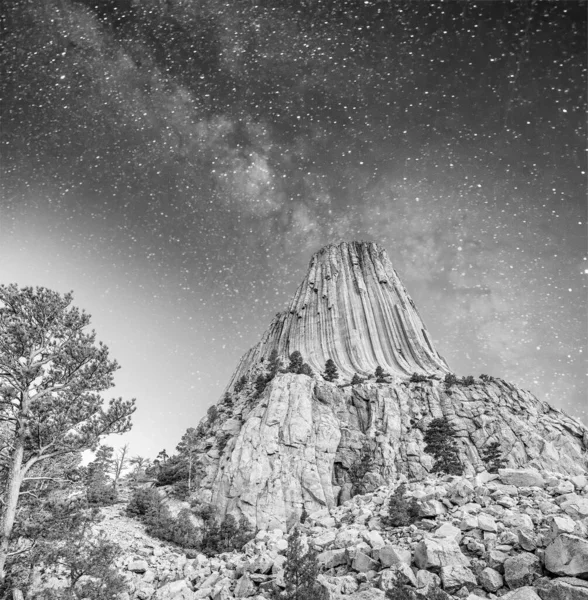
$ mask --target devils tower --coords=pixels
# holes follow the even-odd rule
[[[215,410],[199,424],[198,495],[203,502],[211,502],[222,512],[243,516],[260,528],[287,528],[298,519],[303,510],[329,509],[348,500],[359,486],[365,491],[400,477],[421,478],[431,471],[433,460],[424,450],[424,431],[434,418],[445,417],[457,433],[457,448],[467,474],[483,471],[482,450],[497,441],[510,466],[539,468],[573,474],[584,472],[582,454],[588,447],[588,431],[582,424],[518,387],[494,377],[473,378],[447,383],[444,377],[452,371],[434,347],[424,324],[384,249],[374,242],[350,242],[324,247],[312,257],[309,268],[288,309],[275,317],[259,343],[244,355]],[[287,372],[288,356],[297,350],[309,366],[304,374]],[[333,360],[341,376],[331,383],[322,376],[327,358]],[[270,355],[276,354],[282,362],[282,369],[269,364]],[[377,366],[387,373],[387,377],[374,377]]]
[[[352,377],[355,373],[368,375],[379,365],[393,375],[405,377],[413,372],[444,375],[449,369],[443,358],[438,354],[412,300],[406,291],[385,250],[373,242],[345,242],[338,245],[328,245],[313,255],[306,275],[296,292],[288,309],[277,315],[260,342],[244,356],[234,376],[236,380],[263,357],[267,357],[274,348],[284,358],[296,350],[300,351],[312,368],[320,371],[329,357],[334,361],[343,377]]]

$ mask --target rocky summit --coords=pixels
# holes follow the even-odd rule
[[[582,424],[534,397],[531,393],[493,376],[453,378],[447,364],[435,349],[413,301],[409,297],[383,248],[372,242],[353,242],[327,246],[313,256],[307,273],[287,311],[277,315],[259,343],[244,355],[221,400],[199,426],[198,493],[200,500],[213,503],[222,512],[245,517],[258,528],[287,530],[304,512],[331,511],[348,501],[356,489],[373,490],[402,476],[422,480],[430,474],[434,459],[424,451],[424,432],[433,419],[445,417],[456,432],[456,447],[468,477],[484,470],[482,450],[496,441],[510,468],[530,467],[575,476],[586,472],[583,455],[588,447],[588,431]],[[290,355],[297,350],[308,367],[293,373],[288,367]],[[339,374],[332,382],[324,378],[325,362],[331,359]]]

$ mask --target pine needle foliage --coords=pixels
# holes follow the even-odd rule
[[[401,527],[410,525],[418,519],[419,513],[419,507],[417,501],[413,498],[406,498],[406,484],[402,483],[396,489],[389,500],[388,507],[388,513],[386,517],[387,524],[394,527]]]
[[[493,442],[483,449],[482,456],[482,460],[486,466],[487,471],[490,473],[498,473],[499,469],[506,467],[507,462],[502,453],[501,447],[499,442]]]
[[[332,382],[339,378],[338,370],[336,365],[333,360],[329,358],[325,364],[325,370],[323,376],[326,381]]]
[[[425,452],[433,456],[435,460],[432,470],[433,473],[443,473],[451,475],[463,475],[464,468],[459,456],[455,439],[456,435],[455,431],[447,419],[445,417],[435,419],[430,423],[424,435],[425,447]]]
[[[327,600],[326,591],[316,581],[319,571],[319,567],[315,552],[311,550],[304,552],[300,531],[296,527],[289,537],[284,568],[284,574],[285,590],[275,595],[276,600]]]

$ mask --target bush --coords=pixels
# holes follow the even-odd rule
[[[373,459],[373,454],[369,444],[366,440],[361,450],[358,459],[350,466],[348,474],[350,482],[353,484],[352,494],[354,495],[362,493],[365,491],[363,487],[362,481],[365,475],[372,469],[374,464]]]
[[[241,550],[244,545],[254,537],[254,532],[249,522],[242,516],[238,523],[233,515],[227,515],[219,525],[213,518],[207,521],[202,539],[201,546],[201,551],[210,556],[225,552],[229,552],[235,550]]]
[[[281,368],[282,362],[280,358],[276,349],[273,349],[270,355],[268,360],[269,378],[273,379]]]
[[[461,384],[467,387],[475,385],[475,379],[473,376],[469,375],[462,378],[461,383]]]
[[[312,370],[310,366],[306,363],[303,363],[300,368],[299,373],[300,374],[305,375],[311,377],[312,375]]]
[[[87,500],[90,505],[99,506],[108,506],[118,502],[118,496],[115,490],[111,484],[96,484],[87,488],[86,493]]]
[[[287,371],[291,373],[300,374],[303,363],[303,357],[299,351],[295,351],[290,354],[289,358],[290,362],[288,366]]]
[[[248,383],[248,379],[246,375],[242,375],[235,385],[234,388],[235,393],[240,393]]]
[[[503,468],[507,465],[507,460],[503,456],[499,442],[492,442],[483,450],[481,458],[485,465],[488,472],[491,473],[498,473],[499,469]]]
[[[493,377],[489,375],[485,374],[481,374],[479,377],[481,381],[488,383],[492,381],[493,381]]]
[[[423,375],[415,372],[411,375],[410,382],[417,383],[424,382],[428,381],[428,377],[425,375]]]
[[[394,527],[408,526],[413,523],[418,519],[419,511],[419,505],[414,498],[405,499],[406,488],[406,484],[403,483],[398,486],[389,500],[388,507],[388,513],[386,517],[386,523]]]
[[[456,434],[453,428],[447,419],[445,417],[435,419],[430,423],[424,435],[425,447],[425,452],[432,455],[436,460],[432,469],[432,473],[444,473],[452,475],[463,475],[464,468],[459,456],[455,439]]]
[[[325,364],[325,370],[323,376],[326,381],[332,382],[336,380],[339,376],[337,367],[333,360],[329,358]]]
[[[159,506],[162,502],[159,493],[153,488],[139,488],[134,491],[127,506],[126,511],[128,515],[142,517],[146,515],[153,506]]]
[[[362,378],[356,373],[357,374],[354,374],[352,379],[351,381],[351,385],[355,385],[360,384],[364,382],[364,379]]]
[[[445,376],[444,381],[446,388],[449,388],[458,383],[459,381],[456,375],[452,373],[447,373]]]
[[[375,371],[376,383],[385,383],[387,382],[386,378],[390,376],[383,370],[383,368],[379,365],[378,364]]]
[[[217,408],[214,404],[213,406],[210,406],[207,412],[208,422],[211,427],[217,419],[219,414]]]
[[[259,374],[255,381],[254,385],[255,389],[255,397],[257,397],[261,396],[267,385],[268,381],[266,377],[262,374]]]

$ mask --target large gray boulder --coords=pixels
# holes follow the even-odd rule
[[[530,585],[542,575],[541,563],[538,557],[534,554],[527,552],[526,552],[507,558],[504,563],[504,578],[508,586],[512,589]]]
[[[459,546],[454,540],[446,539],[426,538],[416,546],[414,554],[414,563],[421,569],[438,569],[449,566],[457,566],[470,567],[470,561],[461,551]]]
[[[588,579],[588,542],[587,540],[574,535],[564,533],[559,535],[545,550],[545,567],[548,571],[557,575],[563,575]]]

